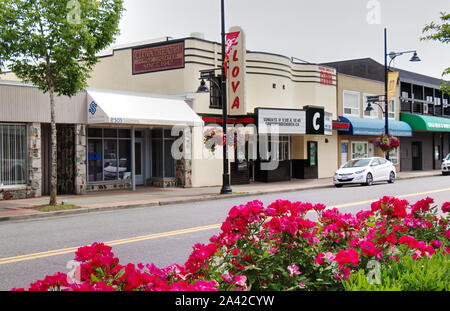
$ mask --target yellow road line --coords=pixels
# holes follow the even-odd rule
[[[106,242],[103,243],[110,246],[122,245],[126,244],[149,240],[185,234],[209,230],[221,228],[221,224],[214,224],[210,225],[189,228],[154,234],[122,239]],[[80,246],[74,247],[47,251],[5,258],[0,258],[0,265],[42,258],[71,253],[75,253]],[[428,194],[450,191],[450,188],[444,188],[442,189],[433,190],[422,192],[400,195],[396,195],[397,198],[404,198],[418,196]],[[340,208],[368,204],[378,200],[377,198],[372,200],[369,200],[347,203],[328,207],[333,209],[333,207]]]
[[[216,229],[220,228],[221,224],[216,224],[214,225],[210,225],[178,230],[168,232],[153,234],[131,238],[116,240],[103,243],[110,246],[125,244],[147,240],[184,234],[202,231]],[[18,256],[3,258],[0,259],[0,265],[5,264],[36,259],[65,254],[74,253],[80,246],[76,247],[68,248],[35,253]]]

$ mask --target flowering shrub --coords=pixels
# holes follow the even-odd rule
[[[382,133],[375,141],[375,146],[378,147],[384,151],[384,152],[393,150],[394,149],[398,148],[400,144],[399,140],[395,138],[391,135],[387,135]]]
[[[245,145],[245,135],[238,132],[237,128],[229,128],[227,131],[227,138],[223,133],[223,128],[209,128],[205,130],[204,135],[203,141],[206,147],[213,153],[214,153],[217,146],[224,146],[226,140],[229,146],[233,146],[236,149],[238,145]]]
[[[30,290],[150,290],[154,291],[189,290],[234,290],[238,291],[253,290],[344,290],[344,283],[353,273],[368,273],[369,263],[374,260],[386,267],[406,257],[416,260],[430,258],[439,250],[446,257],[450,251],[449,242],[450,234],[448,216],[450,202],[445,203],[441,209],[445,216],[438,216],[438,210],[430,197],[411,205],[406,201],[391,197],[384,197],[372,203],[370,210],[359,212],[355,215],[342,213],[336,208],[328,209],[322,204],[316,204],[278,200],[265,208],[261,201],[251,201],[244,205],[234,206],[221,226],[221,233],[210,238],[210,244],[196,244],[186,263],[182,265],[171,265],[162,269],[150,264],[128,265],[122,266],[107,245],[95,243],[79,249],[74,260],[80,263],[80,277],[76,283],[64,274],[58,273],[30,285]],[[306,213],[315,211],[319,217],[316,222],[306,219]]]

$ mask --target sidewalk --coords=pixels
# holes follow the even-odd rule
[[[332,178],[322,178],[324,179],[305,180],[293,179],[287,182],[264,183],[258,182],[253,182],[247,185],[233,185],[233,194],[225,195],[220,195],[220,187],[184,188],[170,188],[138,187],[135,193],[128,190],[94,193],[83,195],[64,195],[58,196],[58,203],[72,204],[83,207],[79,209],[65,210],[49,212],[40,212],[31,208],[38,206],[47,205],[49,201],[49,196],[36,198],[16,200],[4,200],[0,201],[0,221],[25,219],[94,212],[99,211],[139,207],[164,205],[176,203],[182,203],[253,195],[301,190],[318,188],[333,187]],[[424,171],[402,172],[398,173],[397,179],[406,179],[442,175],[438,169],[434,171]]]

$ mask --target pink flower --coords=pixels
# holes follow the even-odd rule
[[[234,284],[235,284],[240,287],[245,291],[247,290],[247,286],[246,283],[247,279],[246,276],[240,275],[236,275],[235,277]]]
[[[450,202],[446,202],[442,205],[441,209],[443,213],[447,213],[450,212]]]
[[[294,265],[291,266],[287,266],[287,269],[289,272],[290,277],[293,277],[294,274],[299,275],[301,274],[301,272],[297,270],[299,269],[298,266]]]
[[[360,261],[358,252],[351,248],[350,249],[342,250],[337,253],[335,259],[339,264],[340,268],[350,263],[354,266],[357,266],[357,263]]]

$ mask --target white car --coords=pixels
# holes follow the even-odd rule
[[[450,173],[450,154],[448,154],[443,160],[441,167],[442,175],[446,175]]]
[[[393,183],[396,177],[396,169],[392,162],[380,157],[373,157],[369,158],[362,158],[350,160],[335,172],[333,179],[334,185],[337,187],[341,187],[345,184],[356,184],[371,185],[375,182],[382,181],[386,181],[389,183]]]

